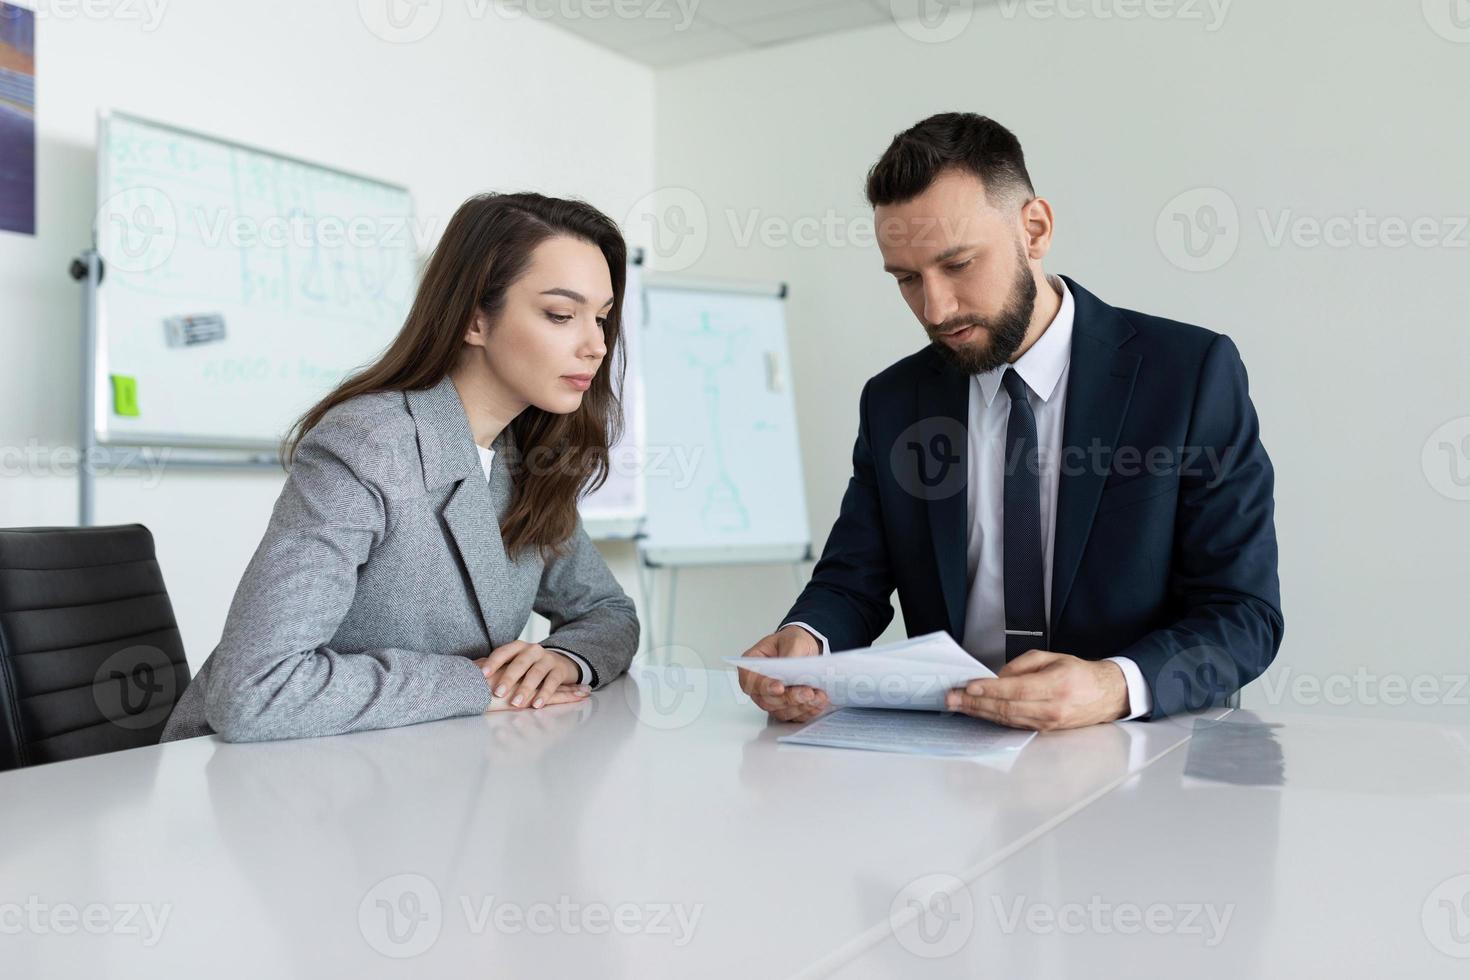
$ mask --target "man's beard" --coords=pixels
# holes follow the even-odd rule
[[[947,321],[931,333],[931,344],[948,363],[967,374],[982,374],[1007,364],[1024,341],[1034,308],[1037,291],[1035,281],[1022,253],[1019,271],[1006,305],[999,315],[989,320],[967,314]],[[954,349],[934,335],[959,329],[969,325],[978,325],[985,329],[987,341],[973,342]]]

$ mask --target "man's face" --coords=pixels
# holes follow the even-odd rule
[[[957,367],[969,373],[983,373],[1008,362],[1025,338],[1036,296],[1035,281],[1024,252],[1018,215],[1014,206],[999,210],[988,201],[981,180],[965,172],[949,171],[938,176],[920,195],[904,203],[880,206],[874,211],[878,242],[885,270],[894,276],[903,297],[925,329],[936,349]]]

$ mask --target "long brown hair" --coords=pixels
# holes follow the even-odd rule
[[[473,196],[456,210],[427,264],[404,326],[379,359],[353,373],[298,420],[282,445],[282,462],[288,466],[301,439],[336,405],[365,393],[426,389],[438,384],[458,362],[465,330],[478,309],[493,323],[503,309],[507,289],[528,269],[534,248],[551,237],[567,234],[600,248],[608,264],[614,295],[604,332],[606,370],[598,370],[577,411],[562,415],[529,406],[509,424],[521,457],[510,504],[501,528],[506,553],[513,557],[530,546],[557,551],[575,530],[579,497],[600,487],[609,475],[609,448],[622,434],[622,412],[616,396],[625,368],[620,337],[626,274],[626,245],[614,221],[582,201],[551,198],[536,193],[488,194]]]

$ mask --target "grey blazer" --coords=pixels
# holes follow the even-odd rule
[[[592,667],[594,687],[606,684],[626,669],[639,643],[636,612],[579,523],[563,554],[546,563],[536,548],[511,561],[503,547],[499,524],[510,503],[513,469],[521,459],[508,430],[500,436],[488,485],[456,387],[448,377],[430,389],[362,395],[336,406],[301,440],[266,531],[234,595],[220,641],[180,699],[161,737],[165,741],[216,732],[228,742],[303,737],[398,726],[484,711],[490,689],[472,660],[519,637],[532,609],[549,619],[552,632],[542,643],[578,654]]]

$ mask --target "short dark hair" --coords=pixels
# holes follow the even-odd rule
[[[922,193],[942,171],[953,169],[973,174],[981,180],[991,203],[1013,197],[1028,199],[1035,196],[1020,143],[1014,134],[991,118],[973,113],[948,112],[930,116],[896,136],[867,175],[866,196],[873,207],[907,202]]]

